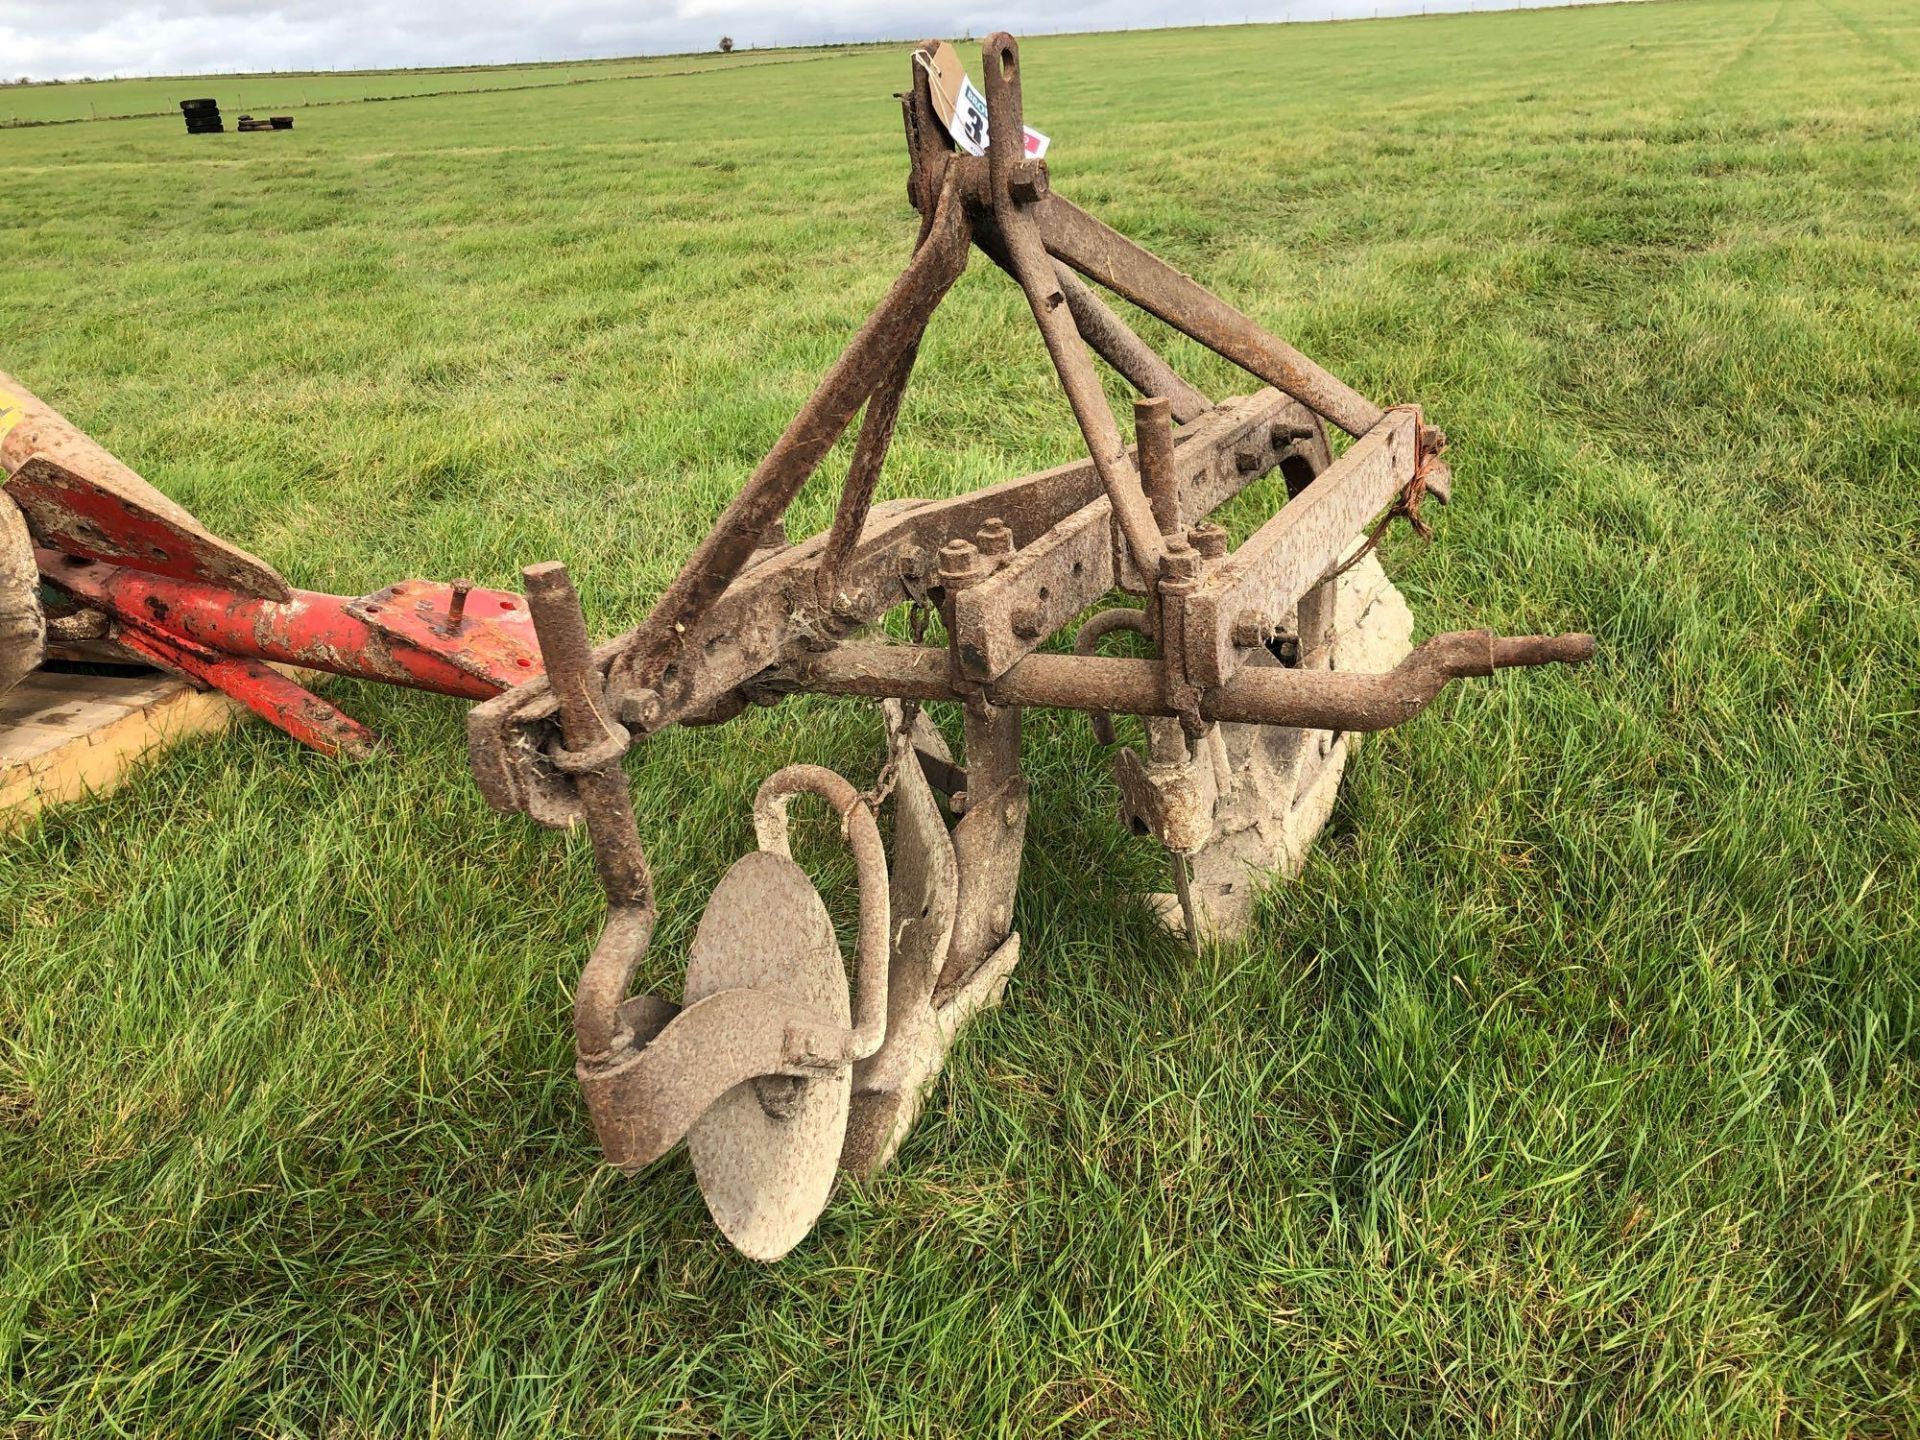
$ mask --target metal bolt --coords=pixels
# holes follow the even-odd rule
[[[1232,630],[1231,638],[1235,645],[1244,648],[1252,648],[1264,645],[1272,633],[1272,627],[1265,615],[1256,610],[1249,609],[1241,612],[1236,618]]]
[[[1234,458],[1237,472],[1243,476],[1250,475],[1261,469],[1264,462],[1264,451],[1256,446],[1248,445],[1237,448]]]
[[[939,576],[942,586],[950,592],[965,588],[983,578],[988,570],[976,545],[965,539],[957,538],[948,542],[940,552]]]
[[[899,572],[903,579],[917,583],[925,578],[927,568],[925,558],[918,550],[911,550],[901,557],[899,564]]]
[[[1050,193],[1050,180],[1044,160],[1024,159],[1015,163],[1009,175],[1009,193],[1017,203],[1030,204],[1044,198]]]
[[[1014,634],[1021,639],[1035,639],[1045,633],[1044,621],[1041,611],[1037,606],[1028,605],[1014,608],[1010,616],[1010,624]]]
[[[1183,531],[1182,508],[1174,449],[1170,400],[1163,396],[1148,396],[1135,400],[1134,413],[1139,478],[1156,525],[1163,537],[1173,540]]]
[[[806,1090],[809,1081],[799,1076],[769,1075],[755,1078],[751,1083],[762,1110],[771,1120],[784,1121],[791,1118]]]
[[[474,582],[467,579],[459,579],[451,582],[447,624],[450,631],[458,632],[463,623],[465,608],[469,593],[474,587]]]
[[[1000,517],[994,516],[987,519],[977,532],[976,545],[983,555],[995,558],[1011,555],[1015,549],[1012,531]]]
[[[1162,566],[1161,577],[1163,581],[1178,581],[1197,580],[1200,576],[1203,564],[1201,552],[1182,543],[1176,548],[1169,544]]]
[[[625,698],[618,708],[619,718],[622,724],[648,730],[654,728],[664,712],[664,703],[656,690],[642,689]]]
[[[1271,443],[1276,447],[1282,447],[1311,438],[1313,434],[1312,427],[1288,422],[1276,422],[1271,426],[1270,437]]]
[[[1212,522],[1201,522],[1188,532],[1188,541],[1204,560],[1213,560],[1221,558],[1226,554],[1228,546],[1227,531],[1221,526]]]

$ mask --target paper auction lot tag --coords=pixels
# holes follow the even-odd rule
[[[985,96],[972,83],[952,46],[943,40],[930,54],[915,57],[929,75],[930,89],[936,110],[956,144],[962,149],[976,156],[985,155],[990,139],[988,129],[988,108]],[[1044,158],[1050,145],[1050,138],[1028,126],[1024,135],[1024,153],[1030,159]]]

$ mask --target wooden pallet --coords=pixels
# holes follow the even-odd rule
[[[168,745],[190,737],[223,731],[247,711],[215,692],[201,692],[169,675],[104,676],[57,673],[42,669],[0,697],[0,831],[16,828],[44,807],[115,789],[140,759]]]

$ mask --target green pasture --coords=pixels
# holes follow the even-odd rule
[[[860,51],[841,48],[677,55],[503,66],[383,71],[280,72],[226,76],[148,77],[83,82],[0,86],[0,127],[178,115],[181,99],[216,98],[229,125],[240,113],[283,113],[348,104],[552,88],[603,82],[684,77],[718,71],[850,57]]]
[[[570,1069],[569,992],[600,913],[585,843],[488,811],[466,774],[460,704],[341,682],[326,692],[391,742],[359,767],[322,760],[261,725],[173,750],[115,795],[63,809],[0,841],[0,1426],[8,1437],[654,1435],[1914,1436],[1920,1428],[1920,4],[1912,0],[1686,0],[1427,19],[1034,39],[1024,50],[1028,121],[1053,136],[1053,185],[1207,282],[1380,402],[1420,401],[1451,436],[1456,492],[1431,546],[1396,533],[1384,552],[1423,629],[1593,630],[1597,664],[1459,684],[1418,721],[1364,746],[1308,873],[1269,895],[1251,941],[1194,958],[1156,929],[1145,902],[1165,863],[1117,824],[1107,758],[1075,715],[1032,714],[1026,747],[1036,798],[1017,922],[1025,950],[1004,1006],[969,1031],[892,1170],[839,1192],[812,1238],[771,1269],[739,1259],[714,1235],[680,1154],[633,1180],[600,1167]],[[896,273],[913,239],[897,104],[909,61],[887,48],[779,64],[303,110],[292,133],[187,137],[176,116],[0,132],[0,363],[199,516],[307,587],[358,594],[413,575],[512,585],[525,562],[567,560],[601,635],[633,625]],[[1018,293],[983,260],[958,283],[923,346],[885,493],[945,495],[1073,457],[1081,445]],[[647,745],[631,768],[665,916],[642,979],[673,992],[705,894],[751,839],[747,802],[766,772],[801,758],[871,781],[879,719],[855,702],[796,701]],[[844,921],[851,871],[824,823],[800,847]],[[1179,341],[1174,362],[1215,395],[1252,383]],[[452,89],[428,74],[291,80],[302,87]],[[837,458],[795,506],[795,534],[831,515]],[[256,79],[150,86],[255,101]],[[1260,490],[1230,512],[1242,534],[1273,498]]]

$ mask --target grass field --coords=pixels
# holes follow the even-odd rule
[[[683,77],[715,71],[843,58],[860,52],[842,47],[731,54],[678,55],[506,66],[387,71],[296,72],[221,76],[160,77],[0,88],[0,128],[165,115],[177,118],[179,100],[209,95],[218,100],[229,123],[243,111],[284,113],[363,102],[543,89],[604,82]]]
[[[1384,402],[1419,399],[1452,436],[1457,493],[1430,548],[1397,534],[1386,555],[1426,629],[1595,630],[1599,664],[1455,687],[1423,719],[1366,747],[1305,881],[1271,896],[1253,943],[1193,959],[1157,932],[1138,894],[1164,884],[1155,854],[1120,833],[1101,754],[1075,717],[1037,714],[1027,729],[1037,800],[1018,919],[1026,952],[1005,1006],[970,1032],[894,1170],[835,1199],[816,1234],[776,1269],[741,1261],[714,1237],[680,1156],[631,1182],[600,1169],[571,1075],[568,996],[600,905],[584,847],[488,812],[467,779],[458,704],[341,683],[329,692],[394,742],[358,769],[322,761],[262,727],[176,751],[127,789],[0,840],[1,1424],[11,1436],[971,1435],[1915,1435],[1920,1412],[1920,5],[1911,0],[1685,0],[1679,3],[1400,21],[1036,40],[1026,48],[1028,120],[1054,137],[1053,180]],[[567,559],[603,634],[632,624],[891,278],[911,239],[896,105],[906,56],[882,51],[761,70],[312,110],[290,134],[189,138],[169,119],[0,133],[0,362],[209,522],[309,586],[358,593],[415,573],[511,585],[522,562]],[[900,429],[891,493],[948,493],[1074,455],[1079,442],[1015,291],[977,263],[936,320]],[[667,916],[644,980],[671,989],[705,892],[751,839],[746,802],[765,772],[800,757],[870,777],[878,722],[857,706],[802,701],[650,745],[633,772]],[[1241,383],[1182,344],[1175,358],[1217,394]],[[820,483],[797,521],[831,513]]]

